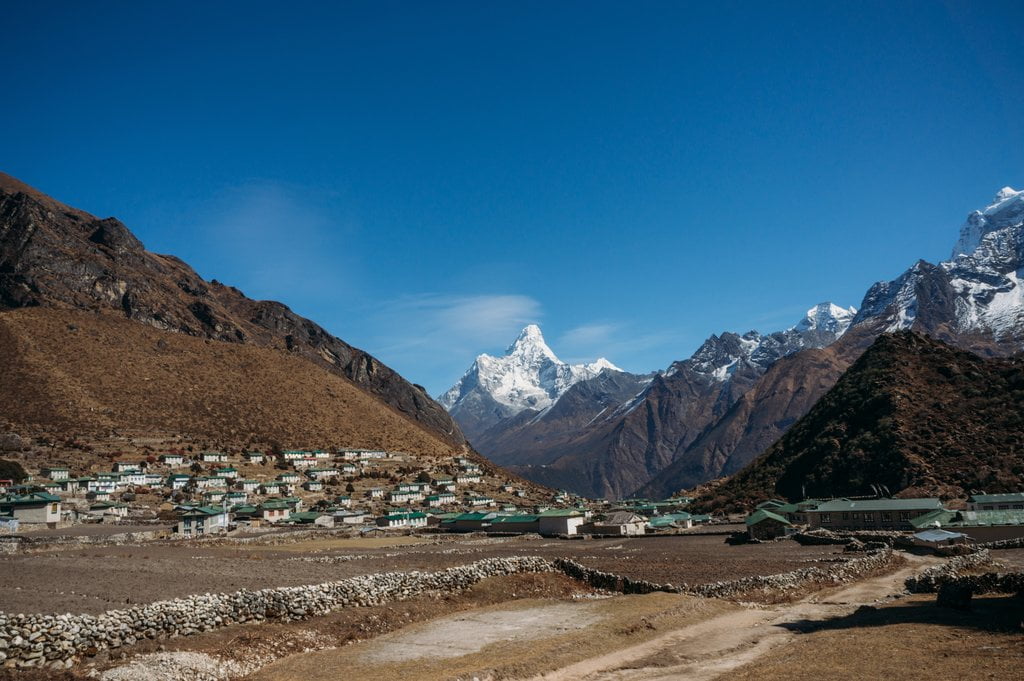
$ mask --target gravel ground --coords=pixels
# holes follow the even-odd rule
[[[783,572],[807,566],[815,560],[842,556],[835,546],[802,546],[790,541],[753,545],[727,546],[723,537],[694,535],[628,539],[569,540],[516,538],[496,540],[467,537],[436,544],[424,543],[380,547],[380,540],[349,541],[340,549],[322,548],[330,542],[309,542],[310,553],[303,543],[280,546],[198,546],[155,544],[92,548],[0,557],[0,611],[97,613],[117,607],[199,593],[318,583],[381,571],[433,570],[491,557],[515,555],[538,555],[549,558],[570,557],[590,567],[654,581],[697,584],[748,576]]]

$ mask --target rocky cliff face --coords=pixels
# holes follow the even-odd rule
[[[150,253],[124,225],[114,218],[100,219],[64,205],[5,175],[0,174],[0,308],[48,307],[111,311],[161,330],[227,342],[280,349],[305,358],[334,373],[346,377],[390,407],[451,443],[460,446],[465,440],[449,414],[427,394],[370,355],[351,346],[277,302],[251,300],[236,288],[203,279],[177,257]]]

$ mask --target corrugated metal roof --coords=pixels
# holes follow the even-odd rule
[[[910,498],[908,499],[878,499],[852,500],[842,499],[829,501],[818,505],[816,509],[809,509],[809,512],[849,512],[882,511],[906,511],[917,510],[923,512],[941,509],[941,501],[937,498]]]

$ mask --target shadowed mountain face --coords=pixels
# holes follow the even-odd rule
[[[907,330],[881,336],[851,366],[831,389],[762,456],[699,501],[703,506],[737,510],[771,497],[797,498],[873,494],[872,485],[886,486],[893,494],[959,497],[975,489],[993,493],[1018,489],[1024,472],[1024,359],[983,358]]]
[[[64,205],[10,177],[0,174],[0,310],[35,307],[103,311],[168,332],[232,343],[276,349],[298,356],[349,380],[390,408],[455,447],[465,443],[461,432],[441,405],[370,355],[343,342],[313,322],[297,315],[281,303],[248,299],[239,289],[204,280],[179,258],[147,252],[139,240],[116,218],[100,219]]]

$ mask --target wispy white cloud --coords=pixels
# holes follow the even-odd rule
[[[514,294],[488,294],[466,295],[423,294],[404,297],[377,305],[368,324],[375,332],[370,342],[374,352],[384,361],[412,380],[423,382],[432,394],[437,394],[450,387],[481,351],[500,352],[526,324],[539,322],[542,315],[542,305],[530,296]]]
[[[192,230],[194,241],[209,253],[217,254],[215,275],[224,282],[237,285],[256,297],[297,298],[308,302],[325,300],[356,288],[359,277],[352,271],[360,265],[357,260],[346,256],[345,240],[354,229],[348,220],[340,219],[332,197],[321,192],[280,182],[259,180],[221,190],[196,211],[195,217],[186,228]]]
[[[641,372],[649,371],[661,367],[653,366],[632,366],[636,358],[649,356],[651,352],[675,344],[677,340],[676,335],[661,330],[639,329],[627,324],[607,322],[595,322],[585,324],[569,329],[558,337],[555,349],[563,360],[574,363],[590,362],[599,357],[604,357],[623,368]]]

